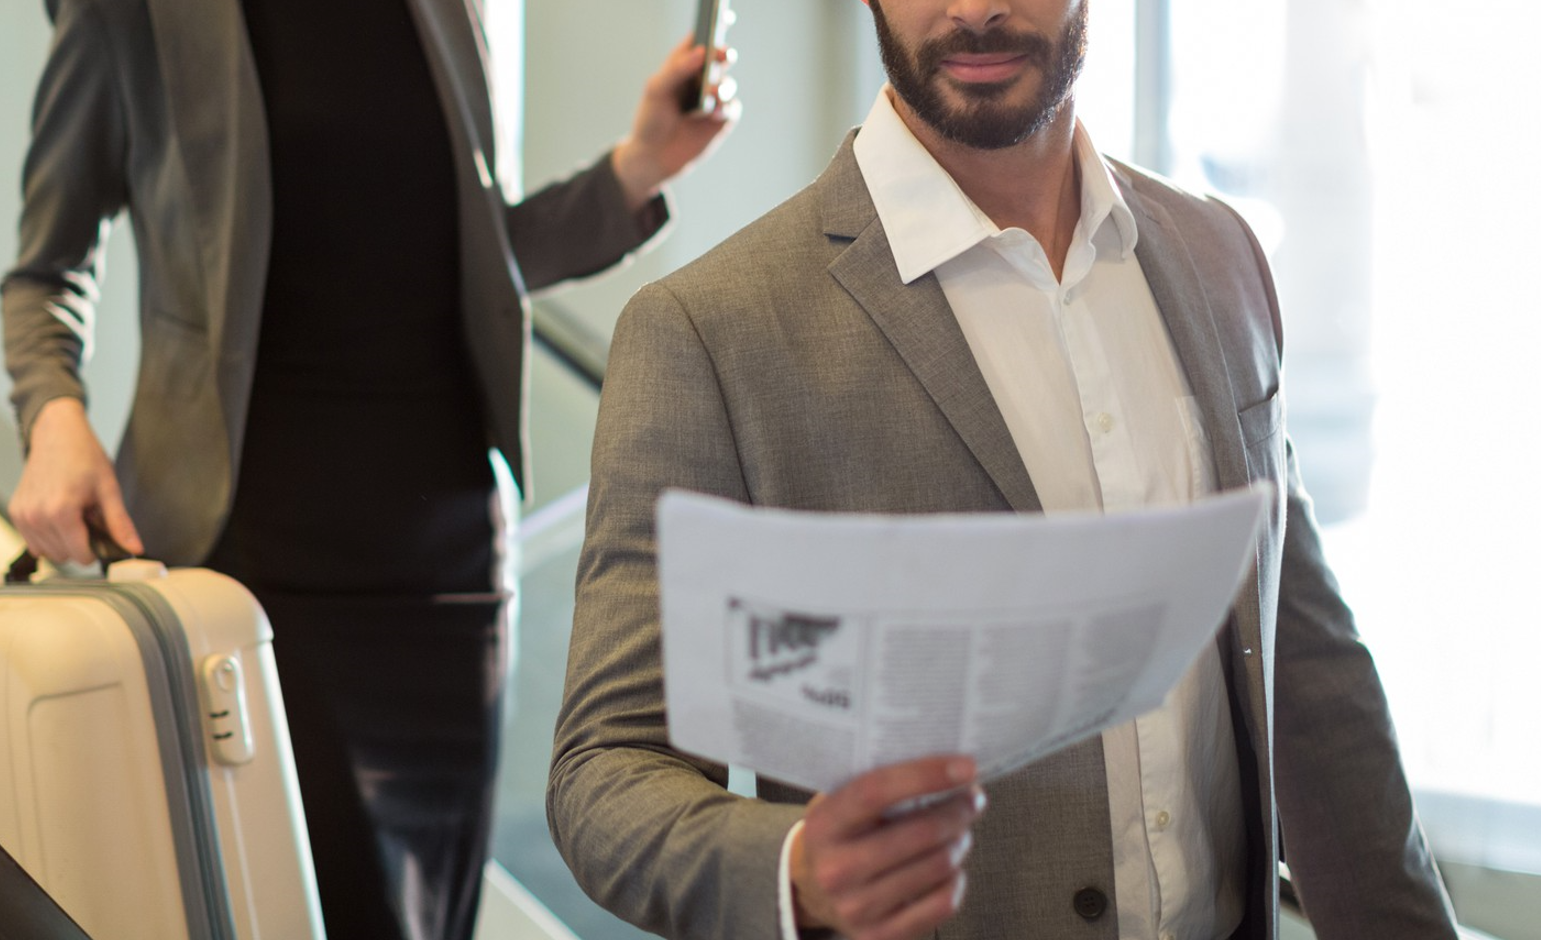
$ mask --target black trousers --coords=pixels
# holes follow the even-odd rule
[[[507,633],[502,600],[490,595],[437,598],[326,598],[261,592],[259,598],[275,626],[275,650],[329,940],[469,940],[473,930],[491,826]]]
[[[495,486],[472,390],[453,385],[442,388],[332,389],[316,377],[295,378],[277,366],[254,383],[240,474],[227,526],[206,564],[243,582],[258,598],[269,618],[329,940],[470,940],[488,845],[508,632],[504,599],[494,592],[498,527],[493,509]]]

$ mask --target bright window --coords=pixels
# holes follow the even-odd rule
[[[1533,89],[1541,85],[1541,58],[1534,50],[1541,9],[1530,0],[1471,0],[1458,6],[1423,0],[1171,0],[1170,172],[1181,181],[1227,194],[1256,226],[1274,261],[1285,312],[1290,420],[1308,486],[1317,499],[1331,556],[1383,675],[1427,826],[1440,853],[1491,866],[1541,872],[1541,618],[1532,599],[1541,567],[1541,489],[1533,479],[1541,450],[1520,420],[1532,400],[1541,326],[1529,232],[1541,215],[1541,190],[1532,167],[1541,137]]]

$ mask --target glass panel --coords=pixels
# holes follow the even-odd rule
[[[1133,160],[1134,150],[1135,116],[1136,35],[1135,8],[1134,3],[1093,3],[1090,12],[1087,62],[1076,88],[1076,112],[1101,152],[1126,161]]]
[[[631,940],[648,936],[602,910],[582,893],[551,841],[545,818],[544,795],[556,716],[560,704],[574,604],[574,584],[582,537],[587,458],[599,393],[583,383],[538,343],[532,355],[532,434],[539,461],[535,469],[539,502],[522,520],[519,533],[520,606],[519,625],[512,645],[514,658],[503,739],[492,856],[583,940]]]
[[[1474,0],[1460,7],[1379,0],[1371,5],[1374,73],[1366,87],[1374,178],[1374,342],[1371,361],[1379,392],[1369,510],[1336,543],[1366,618],[1365,631],[1380,652],[1407,748],[1408,765],[1421,787],[1508,806],[1507,815],[1528,825],[1493,827],[1479,861],[1541,873],[1541,689],[1533,670],[1541,655],[1541,625],[1529,589],[1538,557],[1531,535],[1541,523],[1541,494],[1527,478],[1534,448],[1518,440],[1513,407],[1529,398],[1541,325],[1531,276],[1533,248],[1525,236],[1541,209],[1541,193],[1531,163],[1541,136],[1541,116],[1525,90],[1541,83],[1541,64],[1532,47],[1541,9],[1511,0]]]

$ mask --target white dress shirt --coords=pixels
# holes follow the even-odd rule
[[[1037,239],[1021,228],[1000,229],[969,199],[902,122],[884,87],[855,140],[855,154],[905,284],[935,273],[1025,464],[1045,512],[1116,511],[1187,502],[1214,489],[1213,465],[1194,399],[1134,251],[1138,236],[1134,219],[1082,126],[1076,125],[1074,147],[1081,180],[1080,217],[1059,279]],[[1104,733],[1119,934],[1125,940],[1212,940],[1229,937],[1243,915],[1246,855],[1240,787],[1229,709],[1218,649],[1211,644],[1161,708]],[[787,853],[783,851],[782,923],[788,933],[791,916]]]

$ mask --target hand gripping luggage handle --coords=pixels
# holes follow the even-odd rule
[[[88,522],[87,526],[88,538],[93,555],[101,562],[104,572],[109,564],[133,557],[131,553],[116,543],[110,535],[97,526]],[[39,566],[39,558],[29,549],[24,549],[20,555],[11,563],[4,577],[4,583],[9,584],[29,583]]]

